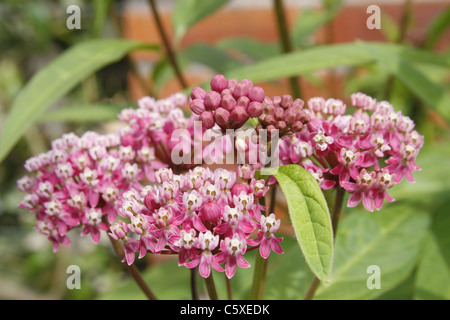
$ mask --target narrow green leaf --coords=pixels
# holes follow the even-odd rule
[[[410,62],[402,58],[402,55],[393,53],[381,46],[368,43],[361,43],[361,44],[371,56],[375,59],[388,71],[397,77],[401,81],[419,98],[430,108],[435,110],[442,114],[446,119],[450,120],[450,110],[449,106],[450,102],[450,96],[441,85],[432,81]]]
[[[118,115],[124,108],[128,108],[131,106],[121,105],[97,104],[91,104],[93,105],[70,106],[55,110],[45,114],[39,120],[39,122],[59,122],[82,123],[117,120]]]
[[[313,9],[305,9],[296,20],[292,32],[292,40],[295,45],[299,47],[303,47],[308,44],[308,38],[312,36],[317,30],[331,21],[332,21],[339,12],[342,5],[343,1],[339,0],[340,1],[333,1],[326,10],[320,11]]]
[[[333,236],[330,216],[327,204],[323,194],[315,179],[304,169],[298,165],[286,165],[278,168],[278,171],[274,174],[287,200],[290,218],[300,247],[310,268],[319,279],[326,282],[330,280],[332,266],[333,252]]]
[[[374,61],[373,57],[353,43],[346,43],[344,44],[339,44],[319,46],[304,50],[280,55],[275,57],[263,60],[248,66],[243,67],[232,70],[226,73],[226,78],[235,78],[239,79],[246,78],[256,82],[261,81],[269,81],[293,76],[306,74],[326,69],[344,66],[350,67],[363,65]]]
[[[442,12],[427,26],[427,30],[425,38],[426,39],[423,45],[423,48],[430,49],[434,47],[441,37],[449,29],[450,25],[450,7]]]
[[[156,46],[148,45],[133,41],[121,39],[101,39],[81,43],[69,49],[37,73],[25,86],[14,101],[10,111],[4,121],[4,125],[1,132],[0,139],[0,160],[1,162],[11,149],[24,133],[34,122],[40,118],[47,108],[66,94],[84,79],[96,71],[109,64],[119,60],[132,50],[141,49],[150,49],[155,50]]]
[[[256,39],[250,38],[226,38],[228,39],[223,39],[216,43],[217,47],[224,50],[230,51],[230,53],[237,51],[247,56],[252,59],[257,60],[268,58],[279,55],[281,51],[279,44],[275,43],[268,43],[260,41]]]
[[[427,213],[411,205],[396,204],[384,207],[378,214],[368,214],[365,210],[352,209],[352,213],[341,221],[336,238],[335,251],[335,258],[331,283],[319,286],[315,299],[370,299],[375,298],[390,290],[408,278],[416,264],[423,241],[427,234],[431,219]],[[373,272],[368,272],[368,266],[379,266],[380,288],[369,288],[366,284]]]
[[[172,24],[174,28],[175,32],[175,43],[178,44],[181,40],[189,28],[199,21],[229,2],[229,0],[178,0],[175,6],[172,17]]]

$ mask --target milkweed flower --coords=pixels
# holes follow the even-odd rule
[[[423,138],[414,128],[414,123],[410,118],[395,110],[391,104],[386,101],[379,101],[362,93],[355,93],[350,98],[351,106],[347,107],[341,100],[318,97],[309,99],[303,109],[310,117],[300,131],[287,134],[280,140],[280,160],[282,164],[298,164],[305,168],[318,182],[320,187],[325,190],[338,185],[350,193],[347,205],[351,208],[361,202],[367,211],[380,210],[384,200],[395,201],[386,191],[405,178],[411,182],[415,182],[411,172],[421,170],[416,163],[417,156],[423,144]],[[353,113],[347,113],[351,108],[355,108]]]
[[[212,268],[220,272],[225,272],[230,279],[238,267],[246,268],[250,266],[244,257],[249,244],[258,249],[261,243],[264,248],[262,252],[267,259],[267,243],[261,239],[255,242],[250,239],[262,229],[263,234],[270,233],[270,242],[277,242],[270,245],[275,252],[282,253],[279,243],[283,239],[274,237],[280,223],[272,213],[267,221],[261,212],[267,210],[256,199],[267,193],[268,189],[264,180],[255,180],[254,171],[247,167],[239,168],[239,172],[251,172],[237,176],[236,172],[220,168],[213,171],[203,167],[196,167],[183,174],[168,173],[166,168],[155,171],[155,176],[164,178],[159,179],[160,183],[124,193],[123,205],[119,213],[124,219],[112,225],[110,235],[116,239],[136,239],[128,248],[139,252],[139,259],[149,253],[157,254],[168,253],[178,255],[178,265],[190,268],[199,267],[199,274],[207,279]],[[125,260],[129,264],[134,262],[129,253]],[[270,223],[274,223],[275,227],[267,229]],[[136,219],[143,222],[135,224]],[[116,231],[120,230],[120,237]]]

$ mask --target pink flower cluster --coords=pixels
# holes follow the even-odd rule
[[[253,169],[247,165],[239,167],[238,173],[220,168],[213,172],[208,168],[196,167],[184,174],[176,175],[169,169],[161,169],[155,173],[158,184],[145,187],[141,190],[131,190],[123,194],[124,200],[120,214],[127,222],[121,220],[113,224],[110,229],[110,237],[123,240],[125,249],[124,261],[131,265],[135,259],[135,253],[139,251],[139,258],[143,257],[149,252],[160,254],[177,254],[179,264],[191,268],[199,267],[199,273],[206,278],[210,275],[211,267],[220,272],[224,271],[229,279],[233,276],[238,266],[244,268],[250,267],[244,256],[250,246],[258,248],[262,257],[267,258],[272,250],[278,253],[283,252],[279,244],[282,240],[274,235],[280,225],[280,220],[276,220],[274,213],[266,217],[260,213],[266,208],[259,204],[258,200],[266,195],[268,191],[265,181],[255,179]]]
[[[180,142],[172,140],[172,133],[177,129],[183,129],[188,131],[192,138],[194,134],[194,122],[199,121],[199,117],[193,113],[189,118],[184,115],[183,107],[187,107],[188,97],[178,92],[165,99],[156,100],[150,97],[144,97],[139,100],[137,109],[130,108],[122,110],[118,117],[122,121],[129,125],[122,130],[122,144],[130,146],[135,150],[145,147],[153,148],[155,157],[172,168],[175,168],[171,155],[173,148]],[[147,175],[150,181],[154,181],[153,172],[152,168],[148,168]],[[177,166],[177,170],[185,170],[193,167],[188,164],[184,164],[184,166]],[[192,144],[191,149],[197,141],[191,138]],[[192,163],[199,163],[193,160]],[[194,151],[189,153],[194,155]],[[202,148],[202,145],[196,147]]]
[[[217,124],[224,132],[228,129],[238,129],[250,118],[261,116],[263,110],[262,103],[265,97],[264,91],[261,87],[253,85],[252,81],[245,79],[241,81],[234,79],[227,80],[223,75],[217,75],[212,78],[210,85],[212,90],[207,92],[199,87],[193,89],[190,96],[190,107],[193,113],[198,115],[205,129],[213,128]]]
[[[355,111],[351,114],[346,114],[347,108],[343,101],[335,99],[326,99],[319,97],[310,99],[304,109],[310,114],[311,119],[308,123],[300,132],[284,137],[280,145],[280,156],[282,164],[289,164],[298,163],[312,174],[318,181],[322,189],[327,189],[339,185],[350,193],[348,206],[353,207],[362,201],[365,208],[370,211],[381,208],[384,200],[394,201],[386,191],[399,182],[404,178],[414,183],[412,172],[421,169],[414,162],[425,139],[414,130],[414,123],[410,118],[395,111],[391,104],[385,101],[378,101],[362,93],[352,94],[350,101]]]
[[[165,99],[157,100],[146,97],[138,101],[139,109],[124,109],[118,118],[127,124],[122,129],[112,134],[103,135],[93,132],[86,132],[83,136],[79,137],[72,133],[66,134],[52,142],[52,150],[26,160],[25,169],[32,174],[17,180],[18,188],[26,194],[21,202],[20,207],[35,213],[37,222],[35,227],[38,232],[46,235],[53,244],[54,251],[58,250],[59,244],[70,245],[70,240],[67,236],[67,232],[77,227],[83,227],[82,235],[90,234],[96,244],[100,238],[100,231],[109,229],[103,218],[106,215],[109,223],[114,222],[121,206],[120,197],[123,192],[131,188],[140,189],[144,180],[155,182],[155,170],[167,167],[167,161],[162,162],[158,159],[170,159],[170,132],[175,127],[187,128],[193,120],[187,119],[180,107],[187,104],[187,97],[181,94],[177,94]]]

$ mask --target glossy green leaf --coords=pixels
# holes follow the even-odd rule
[[[329,281],[332,267],[333,253],[333,236],[330,216],[327,204],[323,194],[316,180],[304,169],[298,165],[286,165],[278,168],[278,171],[274,174],[287,200],[290,218],[300,247],[310,268],[317,277],[323,281]]]
[[[353,209],[351,214],[341,221],[336,238],[334,267],[331,282],[320,286],[316,294],[315,299],[370,299],[375,298],[397,286],[409,277],[418,259],[422,243],[427,234],[430,222],[429,214],[411,205],[394,204],[396,205],[384,206],[379,213],[369,213],[363,210]],[[372,273],[367,271],[369,266],[378,266],[380,271],[380,288],[369,289],[367,282]]]
[[[172,17],[172,24],[174,28],[175,32],[175,42],[178,44],[181,40],[190,27],[213,12],[217,10],[224,5],[230,1],[228,0],[207,0],[209,1],[201,0],[178,0],[175,6]]]
[[[0,136],[0,161],[2,161],[7,154],[28,128],[31,125],[40,118],[51,105],[66,94],[84,79],[101,68],[122,58],[130,51],[138,49],[150,49],[155,50],[156,46],[146,45],[133,41],[121,39],[101,39],[81,43],[69,49],[37,73],[26,85],[13,102],[11,109],[6,118]]]

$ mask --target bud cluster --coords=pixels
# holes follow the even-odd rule
[[[207,92],[203,89],[199,87],[193,89],[190,96],[190,107],[193,113],[199,115],[205,129],[213,128],[216,124],[221,128],[224,133],[226,129],[238,129],[250,118],[254,118],[260,116],[263,110],[262,106],[265,96],[264,90],[261,87],[253,85],[252,81],[245,79],[241,81],[234,79],[227,80],[223,75],[215,75],[210,84],[212,90]]]

